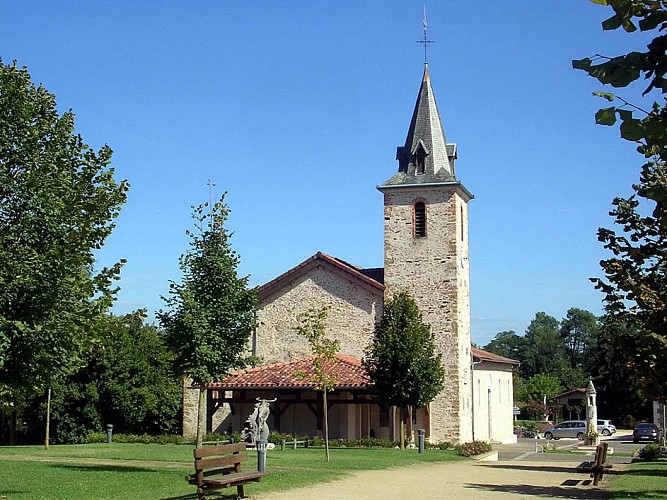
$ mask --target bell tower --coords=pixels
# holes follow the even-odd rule
[[[384,194],[384,267],[385,301],[398,291],[405,290],[416,300],[425,322],[430,324],[437,348],[441,352],[445,376],[444,389],[428,407],[429,437],[436,442],[442,441],[463,442],[472,441],[472,392],[468,250],[468,202],[474,197],[456,177],[454,164],[457,157],[456,144],[447,143],[431,84],[427,62],[404,146],[397,147],[398,172],[377,188]]]

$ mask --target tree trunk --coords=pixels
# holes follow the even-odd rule
[[[17,410],[13,409],[9,414],[9,445],[17,445],[17,432],[16,428],[17,420]]]
[[[408,405],[407,409],[406,422],[406,440],[411,448],[415,444],[413,424],[413,409],[412,405]]]
[[[51,395],[51,389],[49,386],[47,393],[47,398],[46,421],[45,437],[44,444],[46,450],[50,449],[49,448],[50,432],[50,417]]]
[[[329,438],[328,419],[328,409],[327,396],[327,392],[325,389],[323,392],[323,404],[324,426],[325,452],[326,454],[326,462],[330,462]]]
[[[404,406],[400,406],[400,449],[403,450],[405,449],[405,408]]]
[[[200,387],[199,390],[198,419],[196,439],[196,448],[201,448],[202,446],[203,437],[206,432],[206,413],[207,391],[205,387]]]

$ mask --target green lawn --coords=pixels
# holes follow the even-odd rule
[[[123,499],[196,499],[195,487],[185,481],[184,476],[192,471],[192,446],[171,445],[113,444],[51,446],[48,451],[39,446],[13,447],[0,447],[0,499]],[[325,463],[324,449],[301,449],[297,450],[269,450],[267,457],[267,468],[270,474],[258,483],[251,483],[245,487],[248,494],[286,489],[338,479],[356,470],[406,466],[417,463],[439,462],[461,459],[451,451],[429,450],[421,455],[414,450],[399,451],[392,449],[331,449],[331,463]],[[248,470],[256,468],[256,453],[249,450]],[[235,498],[235,488],[221,491],[219,498]],[[94,463],[101,460],[107,463]]]
[[[667,460],[663,459],[657,462],[636,462],[630,466],[630,470],[621,474],[605,476],[604,481],[610,478],[610,486],[611,492],[609,496],[610,499],[658,499],[667,498]]]

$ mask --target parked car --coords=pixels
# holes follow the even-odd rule
[[[553,439],[557,440],[561,438],[576,438],[583,441],[586,430],[586,421],[571,420],[573,421],[565,421],[549,428],[545,429],[544,436],[547,439]]]
[[[651,441],[658,442],[658,428],[655,424],[649,423],[638,423],[634,429],[633,434],[633,443],[637,443],[641,441]]]
[[[597,420],[597,432],[604,436],[610,436],[616,432],[616,428],[610,420]]]

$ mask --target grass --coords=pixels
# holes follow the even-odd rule
[[[192,446],[182,445],[106,444],[51,446],[48,451],[39,446],[0,447],[0,499],[29,499],[42,498],[70,500],[79,499],[148,499],[196,500],[195,488],[184,480],[184,476],[192,472]],[[268,476],[258,483],[246,485],[246,494],[258,494],[335,480],[347,476],[353,471],[407,466],[412,464],[460,460],[453,451],[428,450],[422,456],[414,450],[399,451],[392,449],[331,449],[331,462],[325,462],[323,449],[301,449],[297,450],[269,450],[267,457]],[[210,498],[236,498],[234,487]],[[250,450],[247,469],[256,469],[256,454]]]
[[[608,498],[613,499],[660,499],[667,498],[667,460],[661,459],[660,461],[654,462],[637,462],[631,465],[628,471],[618,475],[610,475],[610,492]]]

